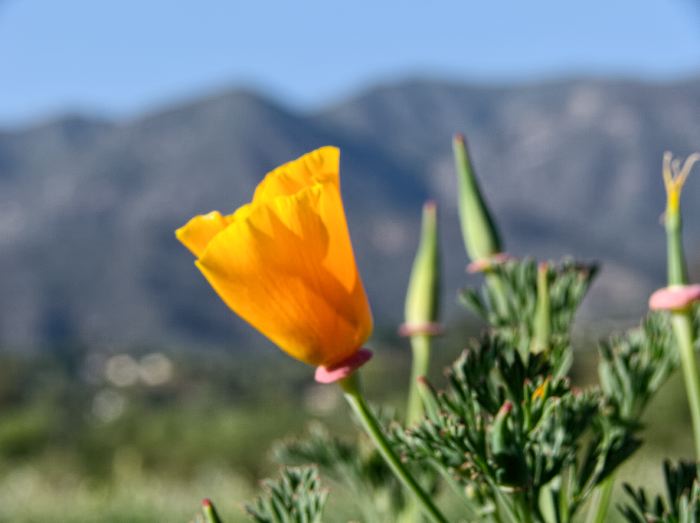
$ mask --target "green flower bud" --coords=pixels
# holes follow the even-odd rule
[[[217,512],[212,502],[208,499],[204,499],[202,502],[202,509],[204,514],[205,522],[208,523],[223,523]]]
[[[405,304],[405,325],[407,329],[425,329],[437,322],[439,311],[440,289],[440,259],[437,224],[437,209],[434,202],[430,201],[423,206],[421,237],[411,273]]]
[[[459,187],[459,209],[462,231],[467,252],[472,261],[485,260],[503,251],[499,232],[482,195],[472,166],[464,136],[459,134],[454,137],[453,144],[454,155]]]

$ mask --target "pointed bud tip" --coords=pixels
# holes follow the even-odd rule
[[[507,414],[511,412],[513,408],[513,404],[511,401],[507,401],[502,405],[501,410],[503,413]]]
[[[538,263],[538,270],[542,272],[547,271],[549,266],[548,262],[544,261]]]
[[[434,212],[437,208],[437,204],[434,200],[430,199],[425,202],[423,207],[425,211]]]
[[[464,144],[466,143],[466,139],[464,134],[460,133],[455,133],[453,137],[454,142],[456,143],[460,143]]]
[[[212,503],[210,499],[208,498],[204,498],[201,503],[203,508],[208,508],[212,506]]]

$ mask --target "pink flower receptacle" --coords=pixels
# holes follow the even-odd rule
[[[369,349],[362,348],[348,358],[330,367],[324,366],[317,367],[315,374],[315,379],[318,383],[325,384],[333,383],[346,378],[372,358],[373,354]]]

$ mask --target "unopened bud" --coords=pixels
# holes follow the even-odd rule
[[[207,498],[202,501],[202,509],[206,523],[223,523],[217,512],[211,500]]]
[[[418,248],[411,273],[405,304],[405,324],[403,330],[410,334],[417,330],[422,330],[414,334],[432,334],[438,331],[436,327],[439,311],[441,272],[437,220],[437,209],[434,202],[430,201],[423,206],[421,234]]]
[[[464,135],[459,134],[454,137],[453,148],[459,188],[459,210],[462,231],[467,252],[472,261],[486,260],[502,252],[501,240],[495,223],[480,190],[470,159]]]

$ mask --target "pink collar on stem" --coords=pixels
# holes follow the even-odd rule
[[[435,336],[443,334],[444,330],[441,324],[434,322],[425,322],[421,323],[405,323],[400,326],[398,330],[398,334],[403,337],[408,337],[416,335],[424,335]]]
[[[342,361],[330,367],[322,366],[317,367],[315,374],[315,381],[322,384],[327,384],[336,382],[347,377],[372,358],[373,354],[369,349],[361,348],[354,354]]]
[[[692,284],[694,285],[672,286],[660,289],[654,292],[649,299],[649,308],[652,310],[679,310],[684,309],[694,302],[700,299],[700,284]]]
[[[466,269],[468,273],[474,273],[483,272],[490,269],[495,265],[501,264],[513,259],[513,257],[506,253],[498,253],[486,258],[476,260],[467,265]]]

